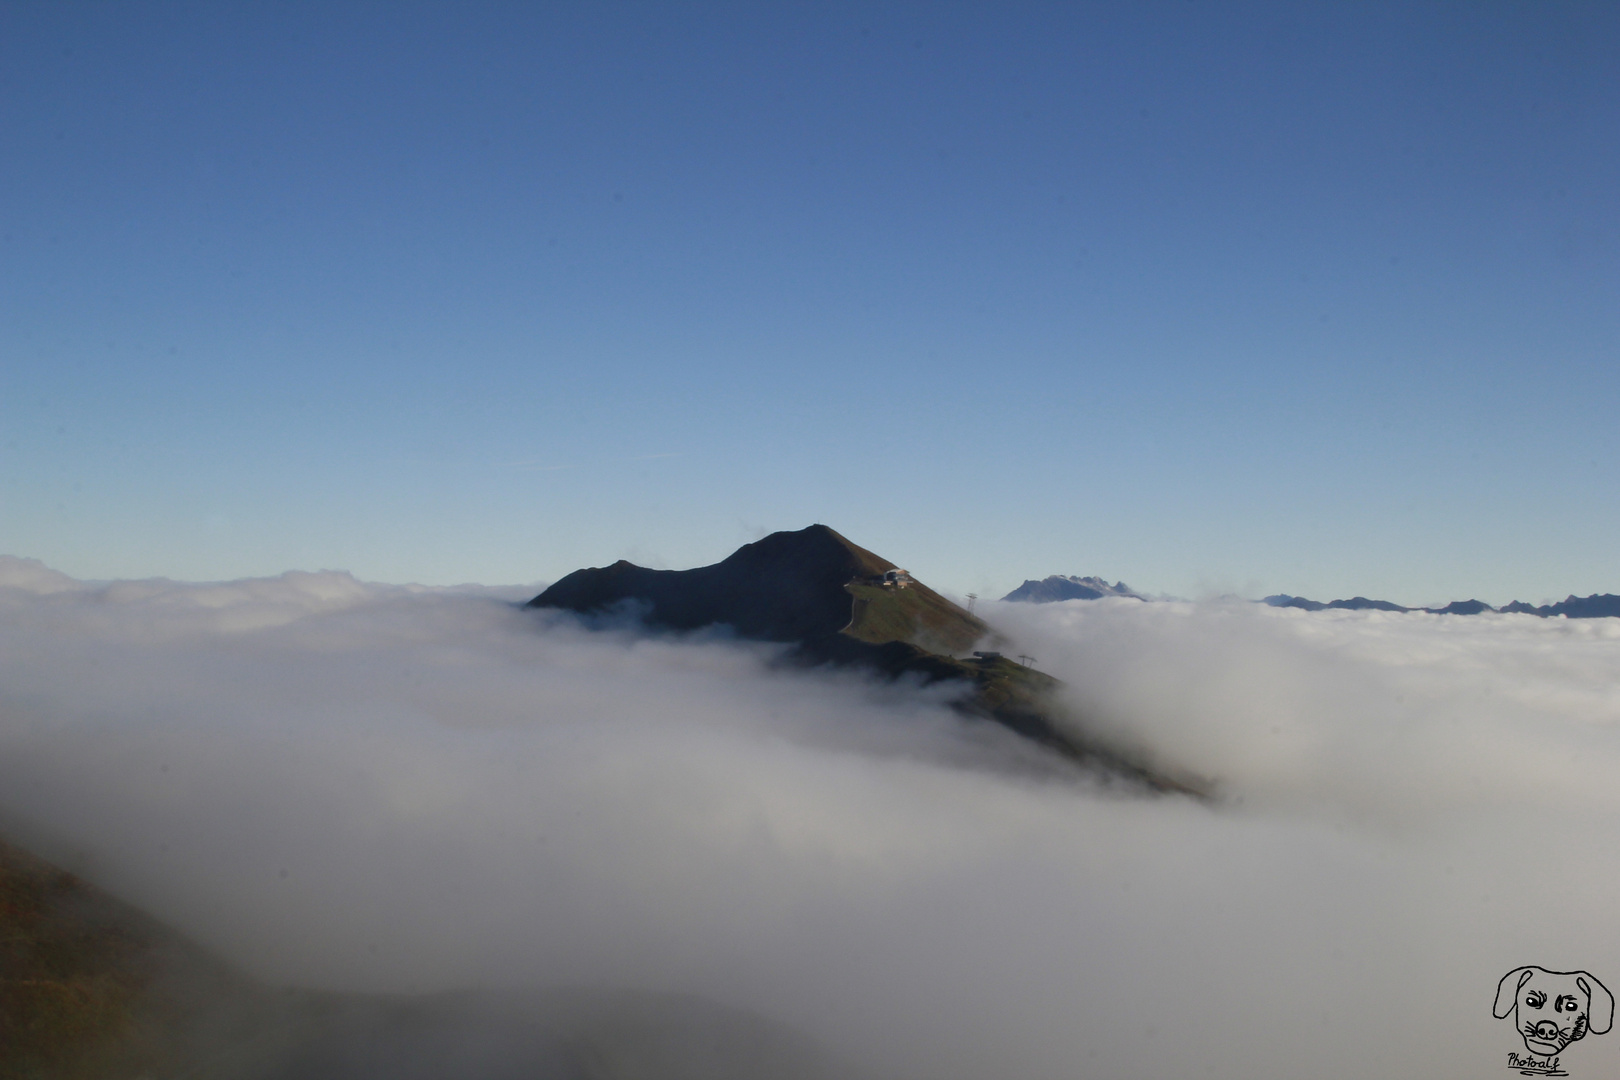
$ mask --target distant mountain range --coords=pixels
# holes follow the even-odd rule
[[[775,533],[741,548],[720,563],[681,571],[647,569],[622,560],[607,567],[582,569],[565,576],[527,604],[532,608],[560,608],[588,616],[630,615],[651,627],[685,631],[727,626],[741,638],[792,644],[788,657],[806,663],[859,667],[892,677],[909,676],[928,682],[959,680],[967,688],[953,705],[964,715],[992,720],[1062,755],[1156,789],[1196,793],[1192,784],[1160,775],[1089,738],[1059,702],[1057,680],[1000,654],[1006,641],[979,618],[931,590],[895,564],[855,544],[827,526],[817,524],[798,531]]]
[[[1120,581],[1110,586],[1104,578],[1052,575],[1040,581],[1028,580],[1004,597],[1003,601],[1044,603],[1076,599],[1097,599],[1113,596],[1123,596],[1138,599],[1146,599]]]
[[[1517,600],[1498,609],[1478,600],[1458,601],[1439,608],[1410,608],[1387,601],[1373,600],[1359,596],[1346,600],[1336,600],[1325,603],[1286,594],[1277,594],[1265,598],[1263,602],[1271,606],[1299,608],[1311,611],[1337,609],[1403,612],[1424,612],[1437,614],[1474,615],[1486,612],[1521,613],[1545,617],[1591,618],[1620,616],[1620,596],[1613,594],[1593,594],[1584,598],[1571,595],[1564,601],[1535,607]]]
[[[1541,617],[1564,616],[1570,618],[1620,617],[1620,596],[1613,594],[1595,594],[1585,597],[1570,596],[1563,602],[1534,606],[1519,601],[1497,608],[1478,600],[1456,601],[1442,607],[1408,607],[1388,601],[1371,599],[1361,596],[1324,602],[1285,594],[1264,597],[1263,603],[1275,607],[1298,608],[1310,611],[1333,610],[1373,610],[1395,612],[1419,612],[1454,615],[1475,615],[1488,612],[1532,614]],[[1041,580],[1028,580],[1004,597],[1002,601],[1044,603],[1079,599],[1089,600],[1115,596],[1124,596],[1144,601],[1148,599],[1119,581],[1111,585],[1103,578],[1053,575]]]

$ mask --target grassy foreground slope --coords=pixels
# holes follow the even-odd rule
[[[753,1014],[687,995],[627,990],[552,988],[466,991],[421,995],[369,995],[271,989],[237,973],[179,935],[73,875],[0,840],[0,1080],[636,1080],[828,1080],[854,1074],[797,1033]]]
[[[246,1064],[241,1055],[257,1056],[280,1029],[264,1021],[279,1011],[278,996],[254,986],[172,931],[78,878],[0,839],[0,1076],[10,1080],[95,1080],[103,1077],[240,1076]]]
[[[852,597],[850,620],[841,632],[858,640],[876,644],[897,641],[909,643],[930,652],[948,655],[967,653],[983,640],[995,636],[988,625],[919,582],[912,582],[903,588],[857,581],[846,584],[845,590]]]

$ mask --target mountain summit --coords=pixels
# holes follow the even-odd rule
[[[1028,580],[1004,597],[1002,601],[1043,603],[1079,599],[1099,599],[1105,597],[1119,596],[1145,599],[1121,581],[1110,585],[1104,578],[1054,575],[1038,581]]]
[[[590,568],[572,572],[529,602],[529,607],[562,608],[582,613],[600,612],[627,605],[639,607],[647,624],[677,630],[693,630],[712,625],[728,625],[746,639],[803,644],[841,635],[873,644],[904,642],[937,654],[964,652],[992,632],[984,622],[915,580],[898,566],[855,544],[825,525],[816,524],[795,532],[777,532],[741,548],[720,563],[683,571],[646,569],[623,560],[604,568]]]

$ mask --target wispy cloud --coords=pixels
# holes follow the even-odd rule
[[[549,472],[570,470],[602,465],[629,463],[676,458],[684,456],[684,452],[667,452],[599,459],[593,461],[562,464],[554,463],[544,459],[527,460],[502,463],[499,468],[523,471],[538,471]]]

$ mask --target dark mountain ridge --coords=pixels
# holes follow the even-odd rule
[[[852,580],[881,576],[895,565],[854,544],[824,525],[813,525],[797,532],[779,532],[742,547],[720,563],[688,570],[654,570],[621,560],[605,568],[580,569],[561,579],[532,600],[528,606],[563,608],[581,613],[606,611],[627,603],[643,605],[646,622],[676,630],[693,630],[712,625],[729,625],[745,638],[779,642],[799,642],[840,632],[851,622],[851,597],[844,588]]]

